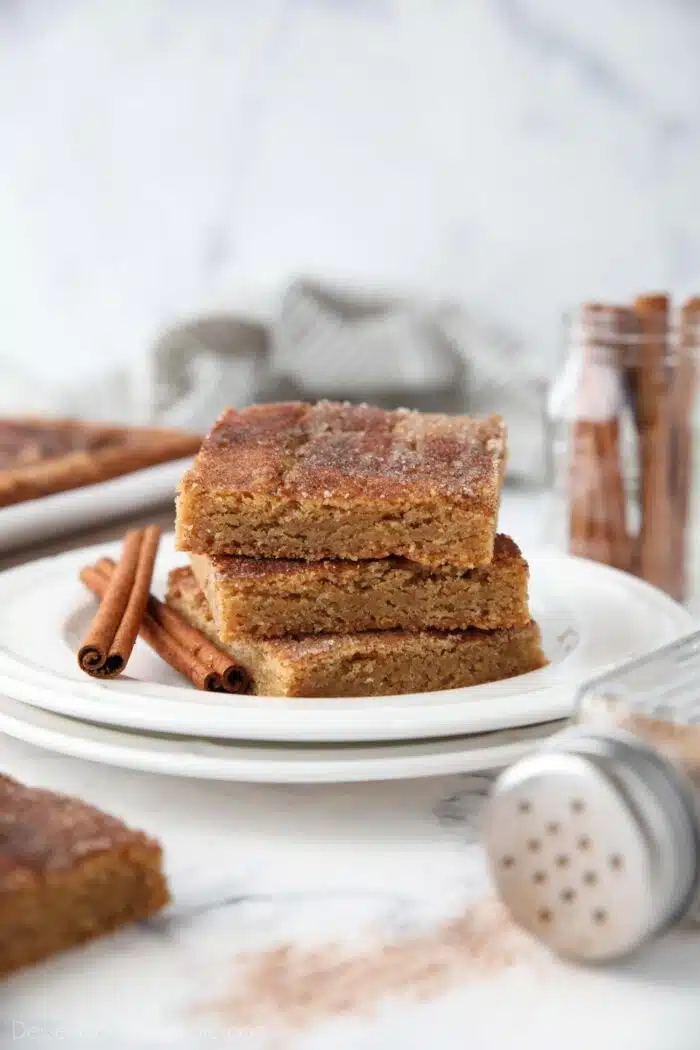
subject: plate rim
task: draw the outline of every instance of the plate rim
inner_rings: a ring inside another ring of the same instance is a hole
[[[545,669],[511,679],[512,688],[506,683],[489,683],[479,686],[407,695],[412,702],[402,704],[402,697],[377,699],[395,701],[389,706],[372,708],[372,698],[362,698],[363,724],[352,709],[331,706],[342,698],[315,699],[313,709],[294,705],[289,698],[261,698],[248,706],[228,706],[227,700],[190,700],[131,691],[110,694],[109,684],[60,677],[43,668],[32,668],[24,659],[0,654],[0,688],[21,702],[70,717],[84,717],[108,725],[149,731],[172,731],[187,734],[284,741],[345,741],[414,739],[418,736],[457,736],[533,724],[563,717],[572,709],[574,679],[566,671],[566,656],[555,671]],[[602,580],[621,581],[626,590],[653,598],[656,613],[664,610],[674,622],[671,633],[676,637],[695,622],[690,613],[656,588],[619,570],[544,547],[528,553],[531,564],[543,559],[558,561],[601,574]],[[118,541],[99,543],[29,562],[0,573],[0,595],[4,585],[11,587],[24,577],[39,574],[49,563],[54,574],[63,562],[72,565],[118,549]],[[523,696],[523,706],[494,718],[493,709],[496,699],[504,702]],[[163,536],[169,545],[168,558],[174,554],[173,534]],[[271,719],[269,705],[278,705]],[[603,669],[602,665],[591,669],[591,674]],[[465,728],[466,707],[470,729]],[[469,705],[460,703],[467,693]],[[482,697],[491,704],[477,703]],[[162,705],[173,705],[167,713]],[[192,692],[183,686],[183,695]]]
[[[221,780],[231,782],[305,784],[371,782],[496,771],[529,753],[558,729],[559,725],[544,724],[427,741],[379,742],[383,753],[379,756],[359,755],[367,746],[348,742],[335,748],[347,752],[348,757],[319,758],[312,755],[314,745],[306,745],[306,761],[293,763],[261,753],[283,749],[281,742],[246,743],[247,757],[189,753],[181,746],[171,752],[144,747],[148,736],[90,723],[91,736],[80,736],[81,720],[39,709],[9,697],[0,696],[0,732],[36,747],[69,757],[147,773],[194,779]],[[209,743],[220,752],[226,749],[226,743],[204,741],[189,737],[193,748]],[[490,744],[481,737],[516,737]],[[183,743],[183,739],[161,735],[160,740]],[[286,746],[287,755],[300,749]],[[230,743],[229,747],[241,746],[241,741]]]

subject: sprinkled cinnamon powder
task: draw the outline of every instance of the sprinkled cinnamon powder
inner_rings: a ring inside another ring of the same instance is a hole
[[[499,901],[490,898],[466,910],[460,917],[445,921],[434,931],[370,948],[364,952],[349,952],[336,944],[325,944],[309,950],[286,944],[262,953],[239,956],[229,992],[202,1005],[197,1010],[216,1015],[223,1024],[243,1028],[305,1028],[333,1015],[371,1013],[383,999],[394,996],[410,997],[416,1001],[427,1001],[457,982],[494,975],[523,960],[538,963],[547,958],[543,950],[514,924]]]

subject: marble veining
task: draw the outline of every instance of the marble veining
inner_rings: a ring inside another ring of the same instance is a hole
[[[16,403],[42,404],[44,389],[142,358],[158,333],[181,317],[224,306],[274,305],[285,282],[301,273],[458,299],[486,326],[494,325],[512,340],[531,373],[547,373],[557,346],[558,318],[565,305],[589,297],[628,297],[642,288],[669,287],[681,296],[700,287],[700,216],[694,202],[700,173],[700,7],[684,0],[593,0],[579,6],[546,0],[260,0],[255,4],[152,2],[146,5],[28,2],[0,7],[0,225],[0,342],[3,357],[24,374],[12,389]]]
[[[499,958],[438,988],[421,1002],[413,994],[391,995],[376,1004],[368,988],[368,1008],[341,1016],[319,1014],[299,1030],[289,1028],[275,1015],[262,1022],[253,1002],[254,1029],[241,1029],[207,1005],[235,995],[239,973],[285,945],[303,961],[304,951],[334,944],[340,952],[379,948],[412,937],[430,937],[440,924],[488,901],[491,894],[475,829],[490,776],[474,775],[371,785],[286,787],[208,783],[139,774],[56,756],[4,738],[0,742],[0,768],[29,782],[80,794],[161,838],[175,900],[163,915],[117,936],[64,955],[8,980],[0,990],[0,1047],[18,1043],[49,1050],[60,1038],[73,1048],[143,1050],[219,1045],[284,1050],[372,1050],[386,1047],[494,1050],[562,1045],[572,1048],[693,1050],[700,1013],[696,981],[700,958],[700,938],[683,930],[619,970],[575,970],[551,960],[535,965],[531,953]]]
[[[4,406],[45,406],[52,387],[142,359],[156,335],[178,318],[222,306],[274,305],[279,289],[298,272],[455,298],[510,339],[529,372],[547,373],[555,348],[559,312],[571,301],[669,286],[682,295],[700,288],[700,110],[700,7],[692,0],[591,0],[579,5],[542,0],[276,0],[94,5],[84,0],[1,0],[0,5],[0,351]],[[225,993],[240,953],[362,939],[380,945],[451,918],[490,893],[477,831],[488,778],[469,776],[387,784],[293,788],[213,783],[138,774],[57,756],[1,738],[0,768],[28,782],[80,795],[162,839],[175,901],[162,917],[26,972],[0,986],[0,1047],[193,1050],[209,1045],[271,1050],[503,1049],[696,1050],[700,1018],[700,936],[683,929],[624,966],[597,971],[552,964],[543,975],[524,961],[445,990],[422,1004],[395,996],[367,1017],[328,1018],[302,1032],[233,1029],[195,1010],[200,1002]]]
[[[651,92],[646,91],[629,76],[621,63],[616,62],[589,45],[587,41],[557,24],[548,5],[534,3],[529,0],[495,0],[497,7],[510,31],[519,42],[528,46],[544,62],[565,62],[573,69],[587,87],[633,114],[647,118],[661,141],[689,134],[698,127],[697,114],[682,116],[673,113],[657,103]],[[633,14],[631,5],[627,5],[629,16]]]

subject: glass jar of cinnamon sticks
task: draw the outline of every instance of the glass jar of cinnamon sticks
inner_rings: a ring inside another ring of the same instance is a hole
[[[693,460],[700,337],[700,296],[674,310],[666,295],[641,296],[630,306],[588,303],[566,318],[566,345],[564,365],[548,396],[549,489],[554,504],[548,517],[558,542],[573,553],[636,574],[684,603],[695,597],[693,540],[696,515]],[[694,465],[700,469],[700,453]]]

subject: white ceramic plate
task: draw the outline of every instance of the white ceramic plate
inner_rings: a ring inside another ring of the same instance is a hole
[[[196,778],[271,783],[307,783],[369,781],[474,772],[502,768],[524,756],[561,726],[562,722],[450,739],[388,744],[302,745],[213,740],[191,737],[143,734],[103,727],[43,711],[0,696],[0,732],[42,748],[83,759],[143,771]]]
[[[75,653],[95,610],[94,601],[78,580],[79,569],[104,554],[117,555],[118,545],[104,544],[32,563],[0,574],[0,690],[10,697],[45,709],[99,723],[152,731],[254,740],[346,742],[415,739],[483,732],[563,718],[569,713],[576,683],[609,665],[669,641],[690,628],[692,620],[681,607],[647,584],[606,567],[556,553],[530,552],[532,612],[542,627],[545,650],[552,663],[548,668],[502,682],[468,688],[398,696],[345,699],[291,699],[226,696],[195,691],[139,641],[129,666],[129,675],[103,684],[87,677],[77,667]],[[169,568],[186,560],[174,551],[172,537],[166,537],[158,561],[153,590],[162,593]]]
[[[173,497],[178,483],[191,461],[191,457],[142,469],[121,477],[32,500],[0,509],[0,552],[7,551],[111,520],[160,504]]]

